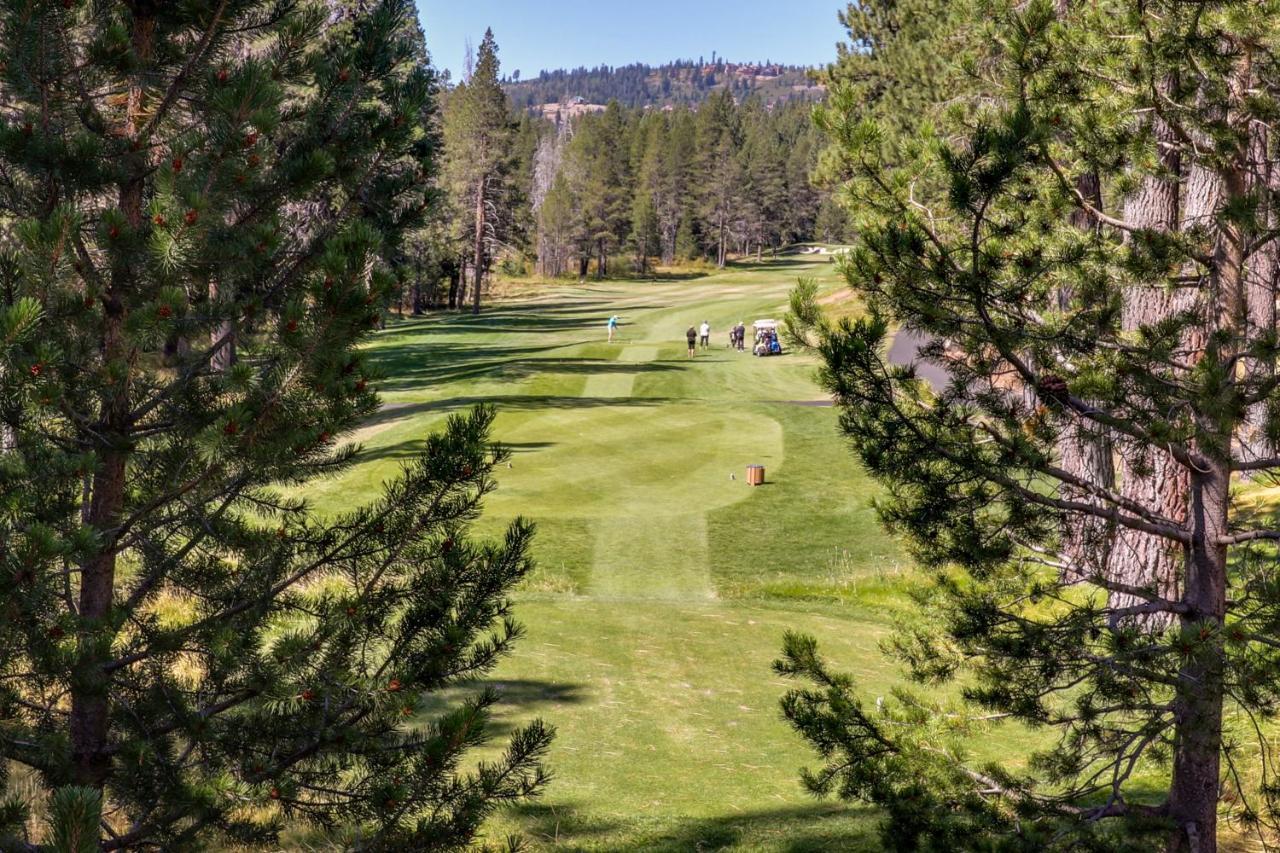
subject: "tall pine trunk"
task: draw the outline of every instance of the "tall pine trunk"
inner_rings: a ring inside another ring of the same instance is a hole
[[[472,314],[480,314],[481,293],[483,282],[483,272],[485,268],[484,239],[486,224],[486,218],[485,197],[487,185],[487,176],[483,175],[479,178],[476,194],[474,259],[474,283],[472,297]]]
[[[1115,470],[1111,437],[1105,428],[1077,415],[1065,428],[1058,444],[1058,450],[1064,470],[1086,483],[1110,490],[1115,486]],[[1115,537],[1114,525],[1104,519],[1093,517],[1078,517],[1063,530],[1061,551],[1065,579],[1074,582],[1104,572]],[[1097,174],[1091,172],[1078,176],[1075,189],[1096,208],[1102,208],[1101,183]],[[1065,484],[1062,489],[1064,499],[1100,506],[1104,503],[1087,489]],[[1097,228],[1094,218],[1082,208],[1071,215],[1071,225],[1083,231]],[[1066,310],[1073,297],[1064,287],[1057,295],[1062,306]],[[1058,0],[1058,14],[1062,16],[1068,13],[1072,0]]]
[[[1169,845],[1170,853],[1209,853],[1217,849],[1216,834],[1220,782],[1224,685],[1222,640],[1218,629],[1222,626],[1226,607],[1227,548],[1215,540],[1228,532],[1230,470],[1226,464],[1217,460],[1205,471],[1193,475],[1191,509],[1193,542],[1187,564],[1184,601],[1191,609],[1181,619],[1184,630],[1193,636],[1213,635],[1201,644],[1180,671],[1175,700],[1175,733],[1172,779],[1167,811],[1175,826]]]
[[[1270,240],[1250,258],[1246,281],[1247,319],[1249,340],[1260,340],[1275,330],[1277,323],[1276,301],[1278,279],[1280,275],[1280,242]],[[1258,217],[1261,226],[1269,230],[1280,227],[1280,216],[1269,194],[1280,192],[1280,172],[1271,153],[1275,143],[1267,126],[1259,122],[1251,125],[1247,168],[1250,190],[1265,199],[1259,205]],[[1259,402],[1249,406],[1239,440],[1240,455],[1245,461],[1270,457],[1276,450],[1266,436],[1266,403]],[[1256,382],[1266,381],[1275,374],[1275,358],[1250,358],[1245,361],[1245,370],[1249,379]]]
[[[78,607],[75,676],[71,679],[69,728],[75,784],[102,790],[111,772],[109,740],[111,678],[105,670],[114,634],[111,617],[115,599],[116,547],[115,532],[123,515],[127,486],[131,427],[130,396],[134,359],[126,335],[126,293],[131,289],[136,271],[126,260],[113,265],[103,299],[104,317],[101,345],[104,364],[117,370],[117,380],[103,392],[96,434],[101,437],[95,450],[99,462],[92,478],[85,525],[98,533],[96,549],[81,565]],[[119,209],[132,229],[143,226],[144,186],[149,166],[143,146],[137,144],[124,165],[125,175],[118,192]],[[133,50],[144,67],[152,53],[155,19],[135,9],[131,35]],[[127,92],[125,136],[136,141],[144,108],[144,92],[140,74]]]
[[[1175,522],[1186,521],[1190,474],[1165,451],[1140,442],[1121,440],[1118,448],[1123,467],[1120,490],[1123,497],[1143,504]],[[1105,569],[1108,579],[1131,586],[1148,588],[1160,596],[1173,599],[1178,597],[1179,578],[1185,559],[1180,546],[1162,537],[1124,527],[1118,532]],[[1153,131],[1163,174],[1146,176],[1137,191],[1125,200],[1124,218],[1133,225],[1161,232],[1175,231],[1181,224],[1180,184],[1181,160],[1175,133],[1162,119],[1155,117]],[[1160,282],[1132,287],[1125,295],[1121,321],[1124,329],[1131,330],[1163,320],[1187,305],[1188,295],[1170,291]],[[1111,607],[1129,607],[1141,600],[1125,593],[1113,592],[1110,597]],[[1169,623],[1167,614],[1150,617],[1149,626],[1157,629]],[[1172,90],[1172,80],[1163,83],[1164,94]]]
[[[1201,464],[1189,476],[1188,525],[1191,533],[1182,601],[1187,608],[1180,618],[1184,636],[1198,639],[1179,672],[1174,702],[1175,735],[1169,813],[1175,825],[1168,849],[1174,853],[1209,853],[1217,849],[1217,809],[1220,787],[1225,663],[1222,632],[1226,610],[1228,516],[1231,503],[1230,432],[1222,435],[1222,422],[1211,412],[1198,417],[1199,432],[1213,438],[1200,449]],[[1202,339],[1192,344],[1203,350],[1202,357],[1224,364],[1250,341],[1245,243],[1249,236],[1237,223],[1225,222],[1215,235],[1214,265],[1209,284]],[[1195,166],[1188,181],[1187,219],[1217,209],[1224,196],[1227,206],[1239,201],[1251,191],[1244,167],[1228,168],[1224,173]]]

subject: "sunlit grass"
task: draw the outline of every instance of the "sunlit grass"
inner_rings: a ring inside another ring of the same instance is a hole
[[[503,290],[515,296],[481,313],[394,321],[370,348],[370,359],[383,373],[384,410],[358,432],[364,459],[352,472],[312,487],[306,495],[321,512],[338,512],[370,497],[447,414],[484,400],[500,407],[495,436],[514,450],[478,530],[494,536],[517,514],[538,521],[537,569],[525,580],[516,611],[529,633],[489,682],[505,698],[495,723],[497,735],[540,715],[560,729],[549,763],[556,777],[538,803],[501,814],[486,829],[491,840],[513,832],[556,850],[875,850],[877,816],[866,809],[813,801],[799,786],[798,769],[815,758],[782,720],[777,702],[788,687],[770,669],[787,628],[814,632],[831,658],[859,677],[872,699],[901,682],[900,672],[878,649],[913,571],[898,544],[881,530],[869,502],[875,491],[836,431],[836,415],[812,380],[816,363],[804,355],[759,359],[726,348],[729,326],[784,314],[790,288],[800,276],[818,276],[831,303],[851,312],[857,304],[836,292],[838,278],[829,256],[790,256],[715,272],[675,271],[644,282],[521,283]],[[714,346],[688,360],[683,331],[707,319]],[[744,482],[746,464],[765,464],[769,484],[753,489]],[[615,312],[623,318],[617,343],[606,343],[605,320]]]

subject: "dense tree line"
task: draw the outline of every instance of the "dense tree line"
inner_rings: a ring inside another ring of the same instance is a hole
[[[629,65],[544,71],[535,78],[505,80],[505,87],[516,107],[524,109],[581,98],[589,103],[604,104],[615,101],[626,107],[697,106],[716,91],[727,88],[741,99],[756,94],[767,103],[783,103],[794,100],[812,100],[821,96],[821,90],[813,87],[806,68],[780,65],[767,61],[761,63],[731,64],[719,59],[708,61],[678,61],[657,66],[639,63]]]
[[[848,216],[829,194],[812,183],[823,145],[807,102],[770,106],[757,97],[737,98],[725,87],[712,92],[699,108],[631,109],[613,100],[602,110],[554,120],[516,110],[501,90],[497,39],[488,31],[479,49],[473,73],[443,95],[444,168],[436,186],[439,198],[434,221],[413,238],[406,300],[415,312],[438,307],[478,309],[488,281],[498,264],[517,276],[531,266],[539,276],[603,277],[620,272],[648,274],[653,265],[705,259],[722,267],[731,255],[762,255],[799,240],[843,241],[848,235]]]
[[[726,90],[712,95],[699,110],[629,111],[614,102],[603,112],[543,130],[535,156],[531,211],[535,217],[537,266],[542,276],[608,274],[613,257],[629,257],[635,270],[646,273],[652,259],[669,265],[680,259],[706,258],[723,267],[730,253],[758,255],[797,240],[841,238],[840,217],[823,210],[824,197],[809,182],[820,149],[807,106],[794,106],[771,110],[754,98],[739,104]]]
[[[884,845],[892,849],[1215,851],[1228,825],[1267,846],[1280,836],[1280,797],[1272,777],[1274,717],[1280,706],[1280,607],[1274,510],[1253,509],[1239,492],[1250,479],[1273,484],[1280,471],[1280,339],[1275,308],[1280,269],[1280,8],[1270,3],[1131,0],[948,3],[941,0],[879,0],[851,4],[844,17],[851,41],[828,72],[832,97],[818,119],[832,141],[822,169],[855,216],[859,240],[843,271],[871,312],[859,321],[828,322],[807,287],[794,294],[792,334],[817,347],[846,432],[868,470],[886,486],[882,519],[905,537],[932,579],[890,646],[920,683],[959,683],[964,702],[946,705],[907,691],[871,703],[803,637],[790,636],[779,671],[807,682],[784,700],[785,714],[821,753],[824,766],[804,778],[812,790],[875,802],[885,809]],[[1016,720],[1042,733],[1044,747],[1023,761],[978,763],[966,758],[966,734]],[[930,386],[911,365],[888,363],[885,344],[896,327],[923,343],[918,357],[943,369],[948,381]]]

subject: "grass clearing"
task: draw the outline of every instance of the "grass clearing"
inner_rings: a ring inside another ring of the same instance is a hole
[[[798,276],[813,276],[832,289],[838,278],[828,256],[791,256],[699,277],[545,286],[503,302],[481,314],[395,321],[369,348],[383,376],[384,409],[355,436],[365,446],[360,464],[340,477],[314,485],[307,494],[320,510],[336,511],[371,494],[448,414],[485,400],[499,405],[495,436],[514,450],[511,468],[499,471],[500,490],[489,500],[479,531],[494,534],[519,513],[538,521],[537,570],[524,586],[516,612],[529,634],[491,679],[505,700],[497,721],[500,731],[538,714],[560,729],[549,763],[557,777],[537,804],[501,814],[488,829],[491,838],[517,831],[542,847],[569,850],[876,850],[875,815],[863,809],[813,801],[799,788],[797,769],[814,758],[781,719],[777,701],[787,687],[769,670],[787,628],[815,632],[828,655],[859,676],[869,691],[886,692],[900,675],[877,649],[909,568],[900,548],[879,529],[868,501],[875,492],[836,433],[836,415],[813,382],[814,362],[799,355],[761,359],[727,349],[731,325],[784,314],[788,292]],[[707,319],[713,328],[712,346],[687,359],[683,331]],[[754,489],[745,484],[745,465],[765,464],[769,483]],[[605,343],[605,321],[614,312],[623,317],[618,342]]]

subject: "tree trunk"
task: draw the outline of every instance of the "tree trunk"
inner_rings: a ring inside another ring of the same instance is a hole
[[[1126,498],[1137,501],[1175,522],[1186,521],[1190,474],[1165,451],[1132,440],[1122,440],[1118,448],[1124,467],[1119,491]],[[1108,578],[1128,585],[1147,588],[1164,597],[1176,599],[1185,556],[1179,546],[1165,538],[1123,527],[1118,533],[1105,570]],[[1125,201],[1124,218],[1135,225],[1166,232],[1180,227],[1179,175],[1181,163],[1174,131],[1156,116],[1154,128],[1159,160],[1166,174],[1146,176],[1136,192]],[[1133,286],[1125,296],[1121,322],[1128,331],[1160,320],[1187,306],[1186,292],[1171,292],[1161,283]],[[1110,594],[1111,607],[1128,607],[1140,600],[1123,592]],[[1156,630],[1172,621],[1167,614],[1150,616],[1144,623]],[[1193,214],[1201,215],[1207,198],[1201,192]],[[1173,87],[1170,80],[1162,84],[1166,93]]]
[[[420,316],[423,312],[423,304],[422,289],[420,281],[415,280],[415,282],[411,289],[411,312],[413,316]]]
[[[1111,438],[1106,429],[1076,415],[1066,426],[1057,446],[1064,469],[1084,482],[1110,489],[1115,487],[1115,463],[1112,459]],[[1065,565],[1064,579],[1074,581],[1104,573],[1115,537],[1114,525],[1096,517],[1079,516],[1070,520],[1062,532],[1061,558]],[[1102,184],[1096,173],[1085,173],[1075,180],[1075,189],[1095,207],[1102,208]],[[1083,488],[1065,484],[1061,493],[1066,500],[1084,502],[1098,507],[1103,502]],[[1088,210],[1078,209],[1070,216],[1071,224],[1083,231],[1091,231],[1098,226]],[[1074,295],[1065,288],[1058,294],[1061,308],[1067,310]],[[1057,14],[1064,15],[1070,13],[1071,0],[1057,0]]]
[[[110,773],[111,761],[106,751],[108,745],[110,704],[110,678],[103,671],[104,655],[111,647],[99,639],[111,633],[111,612],[114,604],[115,542],[110,533],[119,524],[124,504],[128,455],[129,407],[128,372],[125,378],[104,396],[98,434],[102,436],[98,467],[92,481],[86,525],[101,535],[99,551],[82,564],[79,600],[78,650],[71,690],[71,712],[69,721],[75,784],[102,789]],[[102,346],[107,362],[132,367],[124,337],[125,307],[119,292],[122,282],[113,282],[103,302],[107,313]],[[137,182],[137,211],[141,209],[141,181]],[[127,211],[134,206],[121,205]]]
[[[485,200],[487,177],[482,175],[480,179],[476,194],[474,262],[474,282],[472,304],[472,314],[480,314],[483,273],[485,268],[484,239],[486,220]]]
[[[1171,853],[1211,853],[1216,850],[1216,824],[1220,785],[1224,683],[1224,653],[1220,630],[1224,620],[1226,604],[1227,548],[1216,540],[1228,532],[1227,514],[1230,501],[1230,470],[1224,462],[1213,459],[1205,473],[1197,472],[1192,483],[1191,508],[1193,542],[1187,562],[1184,601],[1192,610],[1181,617],[1183,629],[1191,638],[1207,636],[1179,672],[1174,708],[1175,728],[1172,777],[1168,809],[1175,826],[1168,848]]]
[[[1270,239],[1250,260],[1246,278],[1247,332],[1249,341],[1257,341],[1275,329],[1277,322],[1276,305],[1277,281],[1280,276],[1280,244]],[[1280,217],[1269,195],[1280,191],[1280,173],[1271,157],[1272,139],[1267,126],[1255,121],[1250,127],[1250,144],[1248,170],[1251,190],[1262,196],[1258,214],[1260,223],[1266,230],[1280,227]],[[1269,457],[1275,450],[1265,436],[1266,403],[1256,403],[1248,407],[1245,422],[1238,438],[1240,457],[1246,461]],[[1247,383],[1254,386],[1270,380],[1275,371],[1275,358],[1251,359],[1244,361]]]
[[[236,358],[236,345],[234,325],[232,320],[225,320],[216,325],[210,335],[210,346],[217,347],[210,356],[210,368],[216,372],[224,372],[235,364]],[[216,278],[210,278],[209,295],[211,305],[216,303],[220,295],[220,290]]]
[[[164,363],[168,366],[173,366],[177,364],[190,354],[191,347],[190,342],[185,336],[179,333],[175,333],[167,338],[164,345],[163,354]]]
[[[1077,415],[1066,426],[1058,444],[1058,450],[1064,470],[1088,483],[1110,489],[1116,484],[1112,442],[1106,429]],[[1104,573],[1115,538],[1114,524],[1096,517],[1079,516],[1069,520],[1062,534],[1061,556],[1065,565],[1064,580],[1074,582]],[[1096,173],[1087,173],[1077,178],[1076,187],[1080,194],[1098,209],[1102,204],[1100,181]],[[1064,499],[1098,505],[1105,503],[1086,489],[1064,484],[1062,491]],[[1078,209],[1070,216],[1071,225],[1081,230],[1091,230],[1097,227],[1094,219],[1086,210]],[[1065,310],[1069,308],[1073,295],[1065,287],[1058,292],[1059,305]],[[1065,12],[1065,4],[1060,1],[1060,14]]]
[[[120,369],[117,380],[103,392],[99,422],[94,431],[98,465],[94,472],[85,520],[87,527],[98,532],[97,551],[81,564],[77,622],[77,649],[71,686],[69,726],[74,784],[102,789],[112,769],[109,748],[111,678],[102,669],[114,635],[111,616],[114,602],[116,558],[114,531],[118,526],[124,510],[130,441],[130,393],[134,356],[125,335],[127,316],[124,294],[132,285],[136,270],[127,263],[114,264],[103,301],[105,318],[101,347],[105,364]],[[144,151],[130,154],[125,166],[128,176],[119,187],[119,208],[131,227],[142,227],[144,179],[149,167]],[[145,69],[152,52],[154,17],[134,12],[131,37],[135,53]],[[127,95],[126,136],[137,139],[137,119],[144,111],[144,92],[138,76]]]
[[[1230,534],[1231,480],[1231,427],[1224,429],[1218,411],[1198,415],[1198,431],[1209,438],[1200,449],[1200,462],[1190,475],[1189,522],[1191,541],[1187,556],[1183,598],[1187,611],[1181,617],[1183,636],[1191,639],[1195,647],[1179,670],[1174,702],[1175,734],[1169,812],[1175,826],[1168,849],[1182,853],[1206,853],[1216,850],[1216,821],[1220,787],[1225,657],[1221,630],[1225,622],[1228,551],[1224,539]],[[1198,347],[1223,369],[1253,340],[1248,305],[1249,300],[1245,248],[1251,233],[1230,219],[1214,220],[1214,263],[1206,291],[1205,320]],[[1220,172],[1195,165],[1188,182],[1188,215],[1216,210],[1221,198],[1229,208],[1256,190],[1248,169],[1249,152],[1241,160]]]

